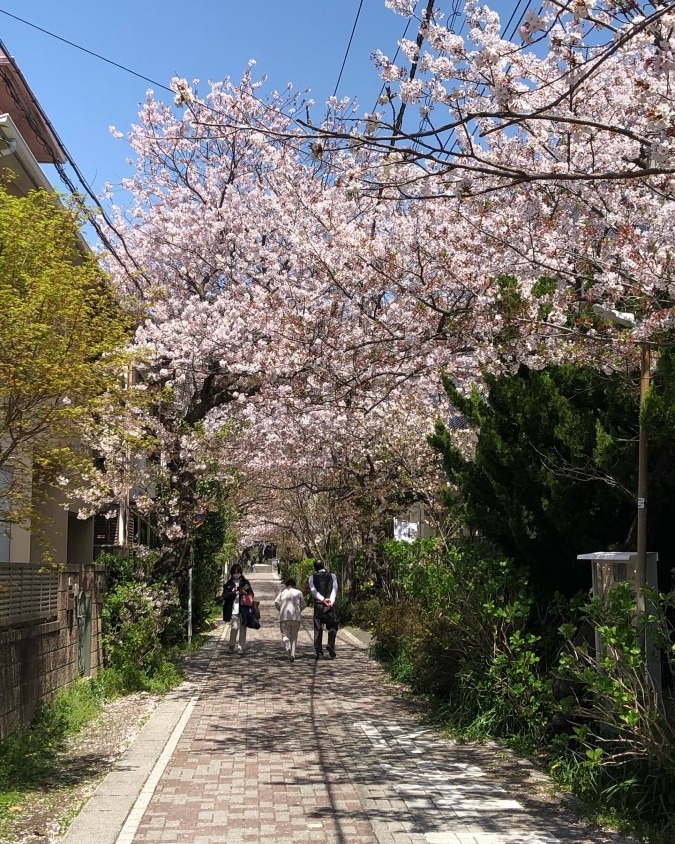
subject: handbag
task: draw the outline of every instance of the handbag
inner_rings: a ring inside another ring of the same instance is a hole
[[[260,602],[254,599],[253,604],[253,613],[255,618],[259,620],[260,618]]]
[[[338,631],[338,623],[337,616],[335,612],[334,607],[329,608],[325,609],[321,616],[321,622],[329,631],[334,630]]]
[[[254,607],[254,596],[252,592],[244,592],[240,597],[240,606],[250,607]]]
[[[242,617],[244,625],[248,628],[255,629],[261,629],[260,621],[255,617],[253,606],[244,605],[242,608]]]

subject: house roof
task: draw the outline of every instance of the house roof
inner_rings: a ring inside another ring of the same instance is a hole
[[[0,40],[0,112],[9,114],[35,159],[41,163],[66,163],[67,155],[53,128],[13,58],[9,56],[3,43]]]

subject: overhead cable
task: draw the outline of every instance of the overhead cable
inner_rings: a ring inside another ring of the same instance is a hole
[[[362,9],[364,0],[360,0],[355,19],[347,46],[333,94],[336,97],[339,86],[346,64],[351,47],[353,39]]]
[[[52,32],[2,9],[0,9],[1,13],[43,33],[85,53],[152,84],[173,94],[174,92],[168,87],[148,77],[133,70],[126,66],[105,57],[95,52],[81,46]]]
[[[18,109],[22,114],[47,153],[58,172],[60,177],[75,198],[81,195],[78,189],[59,160],[58,152],[53,148],[51,140],[45,133],[41,122],[36,119],[32,110],[28,108],[23,98],[17,90],[13,77],[0,65],[0,77]],[[51,122],[39,106],[37,106],[41,118],[75,173],[82,187],[95,204],[98,212],[109,228],[119,239],[128,257],[140,272],[140,268],[128,250],[125,242],[96,195],[63,143]],[[106,232],[90,209],[80,202],[81,209],[85,212],[90,223],[95,230],[100,240],[121,266],[126,266]],[[16,62],[8,55],[5,45],[0,39],[0,48],[14,67]]]

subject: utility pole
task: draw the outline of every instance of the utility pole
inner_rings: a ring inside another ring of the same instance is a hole
[[[187,622],[187,640],[188,644],[191,644],[192,638],[192,609],[193,587],[193,568],[191,564],[188,571],[188,604],[187,613],[188,617]]]
[[[646,399],[650,386],[650,375],[651,357],[649,343],[641,340],[640,345],[641,352],[639,414],[637,514],[636,595],[636,604],[639,612],[644,613],[646,608],[644,596],[642,591],[646,583],[647,525],[648,467],[648,440],[647,431],[643,422],[643,412]],[[638,325],[634,314],[611,309],[599,304],[595,304],[592,311],[622,328],[634,328]]]
[[[644,341],[641,345],[641,369],[639,415],[638,476],[637,507],[637,552],[636,571],[637,603],[638,611],[644,613],[645,609],[645,601],[642,589],[646,583],[647,525],[647,512],[648,478],[647,468],[648,452],[648,441],[647,432],[643,422],[643,409],[650,385],[650,372],[651,358],[649,345]]]

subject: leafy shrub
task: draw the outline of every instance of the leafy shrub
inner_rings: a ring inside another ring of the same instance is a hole
[[[108,586],[102,610],[102,640],[107,672],[100,682],[105,683],[109,692],[128,690],[146,690],[161,691],[174,685],[180,678],[176,668],[167,660],[162,634],[181,611],[177,590],[152,580],[153,557],[118,557],[107,554],[105,558]]]
[[[487,551],[457,547],[447,550],[432,540],[424,540],[399,549],[392,548],[392,542],[386,549],[398,570],[399,602],[381,611],[375,626],[377,651],[394,665],[403,652],[409,665],[408,681],[415,690],[443,700],[443,717],[453,721],[455,728],[466,730],[475,722],[495,736],[509,736],[521,731],[541,735],[546,731],[552,703],[551,684],[542,668],[538,635],[530,630],[533,603],[524,574],[512,563]]]
[[[209,628],[210,620],[220,616],[222,612],[221,599],[221,581],[223,570],[228,568],[229,561],[234,558],[236,550],[235,539],[229,525],[229,517],[227,509],[220,509],[206,514],[204,522],[195,533],[193,565],[192,609],[192,626],[193,634]],[[181,606],[183,611],[180,616],[181,624],[175,624],[171,641],[165,633],[164,640],[183,647],[186,640],[186,629],[188,598],[188,581],[185,577],[181,590]],[[213,485],[202,481],[199,486],[204,494],[211,492]]]
[[[153,584],[138,582],[118,585],[115,590],[107,594],[103,611],[104,632],[103,641],[108,664],[119,667],[126,665],[129,661],[142,670],[150,669],[154,666],[161,651],[160,634],[167,616],[166,610],[167,596],[164,591]]]
[[[408,602],[385,606],[379,614],[375,631],[375,640],[374,651],[375,655],[387,661],[395,659],[398,653],[407,647],[412,640],[416,628],[419,624],[419,610],[417,606]]]
[[[377,625],[380,614],[384,608],[381,599],[375,595],[370,597],[351,601],[347,599],[339,600],[336,606],[337,615],[342,624],[351,624],[363,630],[374,630]]]
[[[284,582],[292,577],[297,583],[297,588],[301,590],[310,604],[308,583],[309,577],[314,573],[314,560],[309,558],[296,561],[286,562],[282,564],[282,568],[281,575]]]
[[[604,598],[596,597],[582,604],[574,624],[565,624],[560,629],[566,643],[558,667],[558,674],[578,691],[561,701],[562,710],[568,720],[569,730],[558,735],[552,745],[554,774],[570,779],[576,791],[583,789],[585,798],[659,827],[666,836],[675,834],[675,725],[661,693],[652,680],[653,671],[661,672],[660,655],[664,655],[669,669],[675,668],[675,656],[669,615],[675,605],[675,593],[661,594],[646,588],[647,612],[636,612],[635,597],[628,583],[618,583]],[[577,634],[580,625],[589,625],[599,633],[600,652]]]
[[[672,643],[675,593],[665,595],[646,589],[647,613],[636,613],[635,597],[627,584],[620,584],[605,598],[584,599],[575,606],[556,602],[547,616],[539,618],[526,578],[516,565],[489,552],[457,547],[448,552],[429,542],[411,544],[397,551],[398,580],[394,585],[398,600],[380,611],[375,626],[375,654],[386,661],[393,678],[434,699],[434,720],[469,739],[502,738],[549,761],[552,774],[563,785],[594,805],[603,818],[645,835],[650,844],[670,844],[675,838],[675,718],[666,710],[667,700],[649,681],[649,670],[664,660],[675,675],[675,647]],[[595,654],[593,630],[598,631],[603,650]]]
[[[389,662],[389,669],[391,677],[395,682],[401,683],[405,683],[411,686],[415,685],[416,677],[415,668],[408,648],[404,645],[397,652],[393,658]]]

